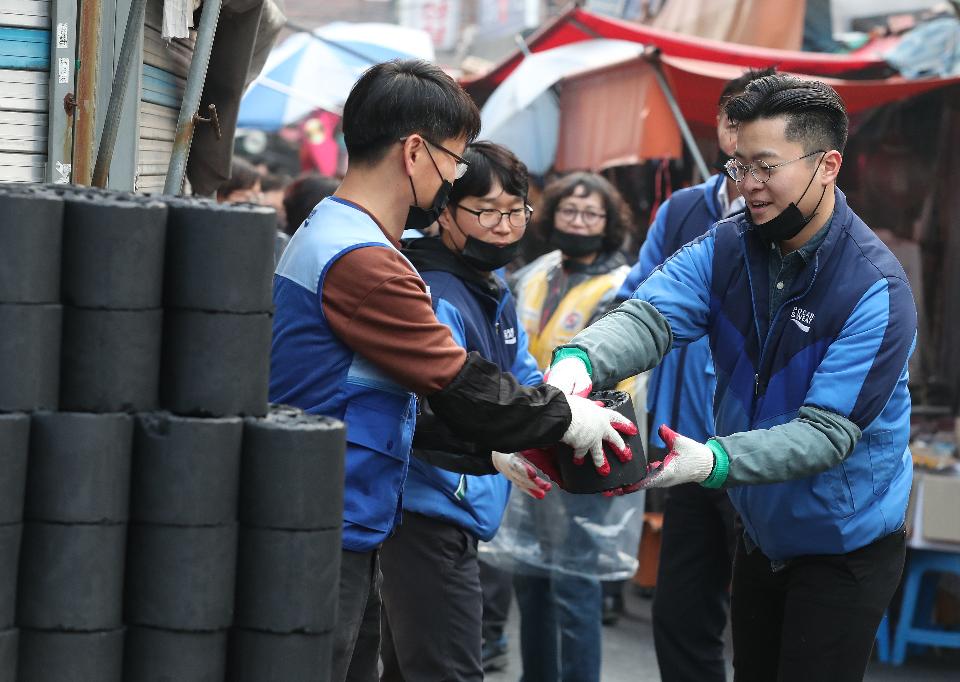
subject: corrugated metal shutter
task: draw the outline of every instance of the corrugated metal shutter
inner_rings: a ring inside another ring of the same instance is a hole
[[[50,3],[46,0],[0,0],[0,181],[43,182],[47,155],[47,146],[50,55]]]
[[[143,48],[143,66],[140,111],[136,192],[162,192],[172,151],[178,116],[195,41],[195,33],[192,29],[190,39],[167,41],[162,39],[160,31],[162,20],[162,0],[149,0],[146,9]]]

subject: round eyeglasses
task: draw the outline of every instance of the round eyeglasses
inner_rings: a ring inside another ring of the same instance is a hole
[[[484,229],[492,229],[497,227],[502,221],[505,216],[510,227],[517,230],[525,228],[528,224],[533,212],[533,208],[526,204],[523,208],[519,208],[504,212],[494,209],[488,209],[476,210],[460,205],[456,207],[476,216],[479,223]]]
[[[825,153],[824,150],[817,150],[791,160],[772,165],[767,164],[765,161],[759,161],[753,164],[745,165],[741,163],[736,159],[730,159],[724,165],[725,170],[731,179],[736,183],[740,183],[745,179],[747,172],[759,183],[764,184],[770,180],[772,170],[795,162],[809,157],[819,153]]]
[[[596,225],[606,217],[606,213],[600,213],[589,209],[581,210],[571,207],[561,207],[556,210],[556,215],[560,217],[566,223],[573,223],[579,215],[584,225],[591,227]]]

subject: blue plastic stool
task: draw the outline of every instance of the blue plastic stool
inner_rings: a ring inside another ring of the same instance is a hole
[[[904,582],[901,608],[893,642],[891,661],[894,665],[900,665],[905,661],[908,644],[931,645],[955,648],[960,648],[960,631],[946,631],[933,624],[932,620],[938,575],[923,575],[929,573],[952,573],[960,575],[960,553],[928,550],[911,550]]]
[[[885,664],[890,662],[890,628],[888,612],[884,612],[884,614],[878,629],[875,648],[878,661]]]

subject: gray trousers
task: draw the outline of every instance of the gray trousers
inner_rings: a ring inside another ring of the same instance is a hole
[[[467,682],[482,682],[481,643],[481,621],[483,606],[476,538],[457,526],[415,513],[404,513],[402,526],[384,544],[382,550],[384,622],[383,627],[383,682],[437,682],[451,680]]]
[[[334,635],[334,647],[332,669],[332,682],[379,682],[378,665],[380,642],[381,599],[380,592],[382,580],[379,563],[379,550],[360,552],[342,550],[337,626]]]

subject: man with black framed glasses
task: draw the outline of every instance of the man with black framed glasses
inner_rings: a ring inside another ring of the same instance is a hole
[[[274,282],[274,320],[269,399],[346,421],[347,427],[338,621],[334,635],[332,680],[377,680],[380,634],[379,547],[400,521],[401,495],[409,464],[409,453],[421,397],[454,435],[509,454],[538,444],[567,443],[581,459],[589,452],[596,468],[604,469],[603,443],[608,441],[621,458],[632,456],[617,429],[634,435],[637,429],[616,413],[577,396],[568,397],[550,385],[524,386],[497,365],[456,343],[448,327],[437,321],[425,283],[398,248],[404,226],[422,228],[434,222],[446,206],[452,183],[467,169],[460,154],[480,130],[479,112],[469,96],[441,69],[424,61],[392,61],[371,67],[353,87],[343,110],[343,131],[349,158],[348,172],[334,195],[321,201],[294,235],[277,267]]]
[[[709,232],[683,246],[643,281],[631,298],[557,351],[550,375],[556,384],[570,391],[592,382],[601,388],[658,363],[663,355],[653,341],[666,332],[675,348],[708,336],[716,370],[715,435],[705,440],[685,437],[664,424],[659,431],[670,452],[652,468],[641,487],[666,487],[692,482],[711,489],[726,489],[745,526],[733,562],[732,609],[735,681],[743,682],[830,680],[846,682],[862,680],[880,621],[899,583],[905,554],[904,519],[913,471],[908,443],[911,400],[907,386],[907,362],[916,341],[916,307],[904,272],[898,261],[849,206],[836,185],[849,125],[845,107],[835,91],[821,82],[779,75],[757,79],[725,105],[725,113],[739,124],[731,174],[746,202],[746,213],[718,222]]]

